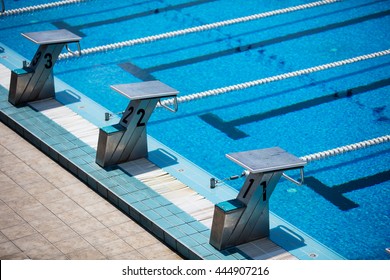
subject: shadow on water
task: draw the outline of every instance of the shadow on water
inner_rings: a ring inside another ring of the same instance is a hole
[[[353,164],[359,162],[359,161],[363,161],[377,157],[380,157],[385,155],[386,154],[390,153],[390,149],[386,149],[374,153],[370,153],[369,155],[359,157],[355,157],[354,159],[337,164],[331,165],[332,166],[327,166],[310,171],[306,172],[305,170],[305,174],[306,176],[317,173],[318,172],[322,172],[334,170],[345,166],[349,164]],[[388,155],[389,156],[390,158],[390,155]]]
[[[385,63],[357,71],[341,75],[314,83],[307,84],[297,87],[277,92],[273,92],[273,93],[251,99],[247,99],[241,102],[236,102],[229,105],[217,106],[211,108],[211,107],[206,110],[200,110],[190,113],[184,114],[180,114],[180,116],[175,116],[149,122],[149,123],[156,124],[167,122],[183,118],[200,115],[200,114],[218,110],[223,109],[230,108],[261,100],[264,99],[275,96],[279,96],[284,94],[288,94],[292,92],[301,90],[320,83],[325,84],[330,82],[335,81],[354,76],[355,75],[369,72],[376,69],[381,69],[382,67],[386,67],[390,65],[390,63]]]
[[[351,209],[359,207],[360,205],[344,196],[345,193],[370,187],[390,180],[390,170],[382,172],[369,176],[350,181],[346,183],[330,187],[324,184],[313,176],[305,177],[305,185],[337,207],[343,211],[351,210]]]
[[[312,16],[308,16],[302,19],[294,20],[287,22],[289,23],[278,24],[274,24],[277,22],[273,22],[274,25],[264,28],[255,30],[250,32],[245,32],[235,36],[231,36],[227,34],[225,36],[232,40],[247,36],[253,34],[259,33],[263,31],[273,29],[277,30],[281,28],[281,27],[290,26],[293,24],[297,24],[308,21],[313,20],[318,20],[319,17],[323,17],[335,15],[335,14],[345,12],[353,9],[362,8],[371,5],[375,3],[364,3],[356,6],[338,10],[336,11],[322,13],[319,15]],[[187,49],[189,48],[176,48],[176,49],[165,51],[160,51],[155,54],[149,54],[141,56],[135,57],[141,59],[151,57],[157,55],[162,55],[177,52],[181,50]],[[151,71],[157,71],[160,67],[164,68],[170,66],[166,66],[160,65],[162,66],[156,66],[148,69]],[[388,0],[380,0],[379,2],[383,2]],[[200,45],[194,45],[192,47],[197,47]],[[245,49],[245,47],[242,48]]]
[[[104,9],[99,10],[101,11],[91,12],[92,11],[87,11],[83,13],[61,18],[64,20],[70,20],[79,17],[83,17],[87,19],[88,18],[92,16],[97,16],[98,18],[100,14],[106,14],[110,12],[113,13],[118,10],[121,10],[127,7],[133,7],[145,4],[155,2],[152,0],[148,1],[145,1],[137,3],[128,4],[123,6],[118,7],[109,9],[110,10]],[[21,21],[19,22],[24,24],[22,24],[16,25],[4,28],[0,28],[1,29],[3,30],[12,29],[16,27],[28,27],[32,25],[32,23],[27,21]],[[44,20],[37,22],[41,24],[48,23],[52,23],[52,20]],[[55,17],[59,19],[59,16]]]
[[[216,1],[217,0],[197,0],[199,1],[194,1],[186,3],[183,3],[175,5],[170,5],[166,7],[163,7],[134,14],[115,18],[98,21],[77,25],[71,25],[63,21],[52,22],[52,24],[58,28],[62,29],[66,29],[74,33],[79,36],[83,37],[87,36],[80,29],[84,29],[104,26],[110,24],[131,20],[159,13],[164,12],[175,10],[179,10],[181,9]]]
[[[240,46],[239,48],[235,47],[221,51],[183,60],[156,66],[144,69],[150,73],[188,65],[197,63],[234,54],[241,50],[245,50],[262,48],[266,46],[271,45],[312,35],[317,34],[339,28],[345,27],[351,25],[357,24],[362,22],[388,16],[390,13],[389,9],[385,11],[376,13],[352,19],[323,26],[301,31],[261,41]],[[257,32],[250,32],[253,34]]]
[[[225,121],[215,114],[209,113],[200,115],[198,117],[210,125],[224,133],[233,140],[237,140],[243,138],[250,136],[236,128],[239,126],[279,116],[320,105],[338,100],[341,98],[346,98],[354,95],[363,93],[390,85],[390,78],[388,78],[365,85],[352,88],[346,91],[326,95],[280,108],[244,117],[229,121]]]
[[[288,40],[290,40],[326,31],[337,28],[339,28],[369,20],[386,16],[386,15],[390,14],[390,10],[377,13],[348,20],[341,22],[315,28],[294,33],[245,45],[238,48],[236,47],[217,52],[195,57],[161,65],[154,66],[142,70],[150,74],[154,72],[161,71],[169,69],[188,65],[224,56],[234,54],[243,50],[261,48],[265,46],[282,42]],[[67,25],[66,23],[53,23],[59,28],[66,28],[72,32],[77,33],[80,27]],[[192,48],[207,44],[203,44],[193,45],[190,47],[175,49],[165,52],[159,51],[157,54],[160,55],[170,53],[175,53],[180,50]],[[261,32],[261,30],[257,30],[246,33],[243,33],[237,36],[229,36],[229,39],[235,39],[236,37],[240,37]],[[312,19],[309,17],[302,20],[295,21],[284,24],[285,25],[289,25]],[[138,59],[146,58],[155,56],[156,54],[148,54],[150,55],[135,57]],[[322,16],[340,12],[349,9],[345,9],[334,12],[327,13]],[[214,44],[216,42],[212,41],[210,44]],[[113,22],[116,19],[112,19]],[[365,6],[365,4],[360,6]]]

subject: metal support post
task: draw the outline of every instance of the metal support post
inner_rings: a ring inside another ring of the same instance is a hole
[[[269,200],[278,182],[284,171],[292,169],[302,169],[306,162],[296,157],[277,147],[265,149],[257,150],[228,154],[227,157],[233,161],[246,169],[249,173],[236,199],[219,203],[215,207],[210,239],[210,244],[220,250],[235,246],[269,236]]]
[[[13,70],[11,73],[11,80],[9,92],[9,102],[14,105],[18,105],[33,101],[54,97],[54,87],[53,68],[64,46],[70,43],[77,43],[79,47],[80,37],[64,29],[59,30],[45,31],[40,32],[22,33],[23,36],[39,45],[39,47],[32,60],[28,65],[24,62],[23,68]]]
[[[178,93],[176,90],[158,81],[143,82],[130,84],[125,84],[110,86],[115,90],[131,100],[123,114],[119,123],[115,125],[100,128],[96,159],[96,162],[103,167],[128,161],[144,157],[147,157],[147,148],[146,125],[157,104],[161,98],[170,97],[175,97]]]

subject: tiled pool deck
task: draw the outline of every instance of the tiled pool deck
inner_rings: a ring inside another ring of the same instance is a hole
[[[87,186],[9,128],[0,122],[0,255],[0,259],[91,259],[95,260],[104,259],[181,259],[181,257],[136,223],[93,191]]]
[[[69,225],[73,232],[79,233],[80,246],[102,241],[101,247],[111,250],[110,243],[122,244],[128,256],[108,252],[108,256],[97,247],[85,248],[84,256],[81,249],[74,257],[84,258],[93,257],[94,248],[102,255],[95,255],[104,258],[117,257],[133,259],[144,255],[136,248],[143,243],[136,240],[149,240],[142,237],[144,233],[120,231],[116,232],[104,224],[110,222],[111,215],[103,216],[102,210],[110,206],[107,202],[119,209],[129,217],[129,223],[137,223],[154,235],[153,241],[159,240],[181,256],[188,259],[297,259],[338,259],[342,257],[316,243],[303,233],[292,228],[276,216],[271,216],[271,237],[284,247],[290,250],[291,254],[266,238],[222,251],[217,250],[209,244],[210,228],[210,221],[200,221],[165,196],[126,172],[126,168],[116,166],[103,169],[95,163],[96,151],[93,144],[88,144],[36,109],[37,105],[15,107],[8,102],[8,91],[5,86],[0,88],[0,120],[69,172],[64,178],[71,180],[62,179],[62,187],[71,188],[73,184],[87,186],[95,192],[84,189],[86,193],[93,195],[97,200],[93,204],[101,204],[103,208],[77,204],[84,194],[77,194],[82,188],[73,186],[73,191],[77,193],[73,199],[69,197],[60,189],[46,190],[42,195],[54,210],[47,207],[41,218],[45,220],[45,212],[54,219],[59,218],[59,224],[65,223],[55,212],[74,203],[83,209],[79,210],[92,216],[91,221],[84,223],[80,221],[82,214],[74,213],[76,221],[73,228]],[[197,193],[215,203],[219,200],[231,198],[231,192],[218,189],[218,196],[210,190],[187,177],[186,172],[199,172],[196,168],[190,167],[184,172],[176,172],[177,178],[184,183],[190,182]],[[28,148],[25,152],[19,151],[29,159],[23,170],[34,170],[35,165],[43,167],[44,173],[39,177],[47,181],[57,174],[56,170],[52,171],[35,159],[36,150],[30,156]],[[44,242],[48,239],[39,237],[39,230],[32,225],[24,225],[32,231],[37,231],[35,238],[42,240],[42,246],[47,245],[59,255],[44,256],[44,258],[61,257],[61,251],[67,258],[72,258],[71,252],[63,251],[58,247]],[[18,179],[10,180],[25,182],[25,188],[38,188],[39,182],[29,182],[24,172],[12,172],[12,167],[9,172]],[[162,255],[150,253],[156,258],[179,258],[161,243],[154,243],[155,248],[161,246]],[[5,213],[12,215],[19,215],[17,211],[12,212],[4,200]],[[14,241],[4,241],[11,250],[17,250]],[[56,194],[65,201],[65,207],[58,203]],[[94,237],[90,243],[82,234],[89,234]],[[22,193],[27,192],[21,185],[14,187]],[[8,193],[13,185],[9,189],[1,190],[3,200],[3,193]],[[1,164],[9,168],[6,161],[2,159]],[[166,164],[166,169],[171,169],[170,164]],[[79,222],[79,232],[75,231]],[[150,159],[156,156],[150,153]],[[4,220],[10,219],[4,214]],[[99,223],[105,226],[99,229]],[[71,245],[78,246],[76,241]],[[112,231],[117,234],[111,236]],[[72,183],[80,180],[80,183]],[[15,141],[14,147],[18,146]],[[106,199],[98,202],[102,198]]]

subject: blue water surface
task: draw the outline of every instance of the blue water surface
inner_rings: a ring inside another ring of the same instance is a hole
[[[383,50],[390,49],[390,1],[372,1],[354,0],[335,3],[207,31],[58,62],[54,70],[56,76],[113,112],[123,112],[128,101],[108,87],[113,84],[130,83],[157,79],[178,90],[181,96],[230,85],[268,77]],[[241,168],[224,157],[227,153],[278,146],[297,156],[301,156],[384,135],[390,133],[390,55],[382,57],[212,97],[181,104],[176,115],[158,108],[148,123],[148,133],[174,150],[220,179],[242,172]],[[384,248],[390,247],[390,144],[385,144],[310,163],[305,168],[305,183],[302,187],[282,180],[272,195],[270,207],[273,212],[348,259],[390,259]],[[26,14],[0,18],[0,41],[29,59],[33,56],[37,46],[21,37],[19,33],[66,28],[82,37],[81,46],[87,48],[166,32],[247,15],[275,10],[311,2],[294,0],[286,1],[202,1],[107,1],[97,0]],[[16,8],[24,5],[24,1],[11,1],[8,8]],[[243,182],[238,180],[229,184],[238,190]],[[35,0],[28,2],[41,3],[46,2]]]

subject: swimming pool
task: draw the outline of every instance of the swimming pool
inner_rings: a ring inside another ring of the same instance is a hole
[[[123,111],[128,101],[109,89],[109,85],[157,79],[177,89],[183,95],[284,73],[374,52],[389,48],[389,1],[343,1],[341,2],[184,36],[63,61],[56,64],[55,75],[113,112]],[[230,93],[181,104],[176,115],[159,109],[149,122],[149,134],[219,178],[240,174],[242,170],[225,158],[225,153],[278,146],[298,156],[304,155],[387,134],[390,128],[389,95],[389,80],[390,57],[383,57]],[[385,144],[309,164],[306,168],[305,186],[298,187],[284,180],[278,185],[272,197],[270,206],[272,211],[348,259],[390,259],[384,249],[390,246],[390,220],[389,145]],[[83,37],[81,44],[83,48],[136,38],[305,3],[310,1],[286,1],[275,3],[271,1],[246,1],[244,6],[237,1],[133,1],[117,3],[108,3],[101,1],[86,1],[82,3],[22,15],[1,18],[1,42],[28,58],[33,56],[36,46],[22,38],[19,33],[60,28],[66,28]],[[16,1],[7,3],[7,10],[24,4]],[[232,187],[239,188],[242,181],[230,181]]]

